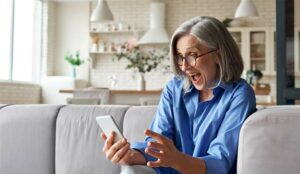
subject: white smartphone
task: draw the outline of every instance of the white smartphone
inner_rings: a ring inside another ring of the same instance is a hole
[[[104,116],[100,116],[96,117],[96,120],[98,124],[107,137],[110,136],[113,131],[116,133],[116,134],[114,142],[116,142],[120,140],[124,137],[120,130],[118,126],[111,115],[106,115]]]

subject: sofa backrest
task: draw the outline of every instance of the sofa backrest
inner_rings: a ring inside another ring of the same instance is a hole
[[[149,126],[154,116],[157,109],[157,106],[135,106],[130,108],[129,108],[125,115],[124,120],[123,129],[123,133],[129,142],[134,142],[143,141],[145,137],[144,132]]]
[[[0,105],[0,173],[11,174],[15,174],[19,173],[26,174],[91,174],[108,173],[115,174],[120,173],[120,166],[113,164],[107,160],[102,150],[104,141],[100,137],[101,131],[95,120],[96,116],[107,115],[112,115],[122,131],[124,115],[129,106],[107,106],[101,105],[87,106],[69,105],[70,106],[58,105]]]
[[[277,106],[257,111],[246,120],[242,127],[239,138],[238,161],[237,174],[272,174],[295,173],[299,173],[300,169],[300,149],[299,151],[300,143],[300,106]]]
[[[102,151],[103,146],[103,142],[100,137],[101,131],[96,122],[94,117],[108,114],[112,115],[123,132],[124,136],[131,142],[143,141],[144,137],[143,131],[149,127],[157,108],[156,106],[93,106],[31,105],[0,105],[0,173],[11,174],[21,173],[24,174],[68,174],[87,173],[91,174],[106,173],[115,174],[120,173],[120,167],[108,161]],[[238,174],[263,173],[299,173],[300,169],[300,106],[284,106],[282,107],[273,107],[257,111],[246,120],[241,130],[239,142],[238,157]]]
[[[54,161],[55,153],[55,129],[56,119],[60,106],[50,105],[13,105],[0,108],[0,173],[7,174],[54,174],[55,170],[55,165]]]
[[[105,106],[101,105],[95,106],[79,106],[72,105],[62,108],[57,116],[56,132],[55,167],[55,174],[91,174],[108,173],[115,174],[120,173],[120,167],[107,160],[102,150],[104,142],[100,136],[101,131],[96,121],[96,116],[111,115],[119,126],[122,132],[123,118],[129,106]]]

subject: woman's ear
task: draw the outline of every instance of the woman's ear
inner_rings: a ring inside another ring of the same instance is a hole
[[[220,64],[220,55],[217,53],[214,59],[214,61],[216,64]]]
[[[220,51],[218,50],[216,51],[215,62],[216,64],[220,64],[221,54],[220,56]]]

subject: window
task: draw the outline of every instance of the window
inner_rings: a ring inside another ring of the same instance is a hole
[[[297,54],[295,55],[299,49],[297,45],[297,36],[295,36],[299,22],[297,22],[300,16],[298,10],[299,5],[298,1],[290,0],[276,0],[276,20],[277,26],[276,24],[277,54],[277,100],[277,105],[294,104],[298,104],[300,97],[300,88],[295,86],[298,80],[294,77],[297,72],[295,72],[295,60],[297,60]]]
[[[42,2],[37,0],[0,0],[0,20],[1,24],[0,33],[0,79],[8,80],[25,81],[27,82],[38,81],[37,77],[39,77],[39,66],[35,66],[40,62],[40,56],[41,34],[41,16]]]
[[[6,8],[8,7],[12,7],[12,1],[2,0],[0,0],[0,23],[1,21],[0,33],[0,79],[3,79],[8,80],[11,75],[10,74],[10,70],[11,58],[10,60],[11,54],[11,41],[12,21],[12,8]]]

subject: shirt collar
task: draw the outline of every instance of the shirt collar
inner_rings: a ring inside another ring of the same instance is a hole
[[[219,87],[225,89],[223,90],[228,90],[232,89],[233,85],[234,84],[230,83],[221,82],[219,86],[217,88]]]
[[[230,83],[221,82],[219,86],[213,89],[213,93],[214,95],[218,93],[219,91],[223,89],[224,90],[231,90],[233,86],[233,85],[234,84]],[[190,86],[186,92],[184,93],[187,94],[193,91],[194,90],[198,90],[193,86],[195,85],[190,85]]]

